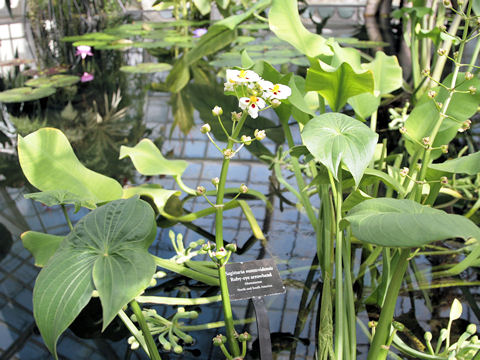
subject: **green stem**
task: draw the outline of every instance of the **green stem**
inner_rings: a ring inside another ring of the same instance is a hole
[[[140,345],[147,354],[148,356],[149,352],[145,341],[141,333],[123,310],[120,310],[118,314],[121,320],[130,332],[135,338],[139,343]]]
[[[182,325],[178,327],[181,328],[181,329],[188,332],[193,331],[200,331],[208,329],[220,328],[225,326],[225,322],[223,321],[219,321],[217,322],[213,322],[204,324],[194,325]],[[255,322],[256,318],[254,317],[252,318],[248,318],[244,319],[234,320],[234,325],[243,325]]]
[[[222,300],[228,346],[234,357],[238,357],[240,354],[240,349],[237,341],[235,337],[235,331],[231,306],[226,277],[225,269],[222,265],[218,270]],[[223,228],[224,194],[230,159],[224,158],[222,165],[218,186],[215,211],[215,240],[217,249],[223,248],[224,244],[223,237]],[[244,111],[240,120],[233,130],[232,137],[228,139],[227,149],[233,149],[234,141],[232,140],[237,138],[245,122],[248,115],[248,111]]]
[[[159,257],[153,256],[156,265],[160,267],[174,272],[185,276],[195,280],[200,281],[208,285],[217,286],[219,285],[219,280],[213,277],[188,268],[183,265],[176,264],[176,263],[170,260],[163,259]]]
[[[221,295],[216,295],[216,296],[200,298],[180,298],[170,297],[148,296],[139,296],[135,298],[136,301],[142,303],[156,304],[175,305],[186,306],[207,304],[221,301]]]
[[[174,179],[177,183],[181,190],[190,195],[196,195],[196,191],[193,189],[189,187],[182,181],[181,176],[177,175],[178,176],[174,176]]]
[[[143,315],[140,307],[138,303],[133,299],[130,303],[132,310],[136,317],[141,330],[142,330],[143,336],[146,342],[147,347],[149,351],[149,355],[150,359],[155,360],[161,360],[157,347],[151,334],[145,319]]]
[[[64,204],[61,204],[62,211],[67,222],[68,226],[71,231],[73,230],[73,226],[67,212],[66,208]]]
[[[371,345],[368,354],[367,360],[385,360],[389,351],[384,348],[390,334],[390,328],[393,318],[398,295],[408,263],[408,258],[410,253],[410,249],[400,249],[400,254],[398,262],[393,272],[393,275],[388,288],[384,303]]]
[[[191,222],[198,219],[215,213],[218,209],[211,207],[210,207],[185,215],[177,217],[169,214],[162,210],[159,211],[161,215],[169,220],[180,222]],[[223,209],[228,210],[240,206],[238,201],[231,201],[223,205]]]

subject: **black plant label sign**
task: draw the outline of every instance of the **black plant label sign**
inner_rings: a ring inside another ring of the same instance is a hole
[[[273,259],[263,259],[247,262],[229,263],[225,265],[226,271],[228,288],[231,300],[241,300],[284,293],[285,289],[276,265]]]

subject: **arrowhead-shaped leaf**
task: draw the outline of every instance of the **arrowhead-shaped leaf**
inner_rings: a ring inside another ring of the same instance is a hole
[[[345,218],[351,225],[353,235],[361,241],[387,247],[419,247],[435,241],[458,237],[466,239],[473,237],[480,240],[480,229],[472,222],[463,216],[451,214],[418,203],[411,200],[404,200],[388,198],[380,198],[364,201],[352,208]]]
[[[183,160],[168,160],[164,158],[160,151],[150,139],[143,139],[134,147],[122,146],[120,150],[120,160],[128,156],[130,157],[137,171],[143,175],[149,176],[158,175],[164,175],[181,176],[189,164]]]
[[[33,297],[35,320],[48,349],[56,356],[56,343],[59,336],[72,322],[88,302],[94,289],[98,290],[103,310],[103,330],[109,324],[122,307],[147,287],[155,271],[155,262],[147,250],[157,234],[153,210],[147,203],[137,198],[116,200],[96,209],[80,220],[69,235],[63,240],[58,249],[39,274],[35,285]]]
[[[352,66],[348,63],[344,62],[336,67],[331,66],[319,60],[312,59],[312,66],[307,70],[306,87],[306,91],[316,91],[326,99],[333,111],[337,111],[341,110],[349,98],[367,92],[373,93],[374,89],[374,82],[373,73],[369,70],[361,72],[356,72]]]
[[[174,195],[178,196],[182,195],[180,191],[170,190],[162,188],[160,185],[154,184],[145,184],[138,186],[134,186],[125,188],[123,192],[123,198],[129,198],[135,195],[139,195],[143,197],[147,197],[151,199],[156,208],[156,212],[159,213],[164,207],[169,198]]]
[[[88,169],[79,162],[67,138],[60,130],[52,128],[43,128],[25,137],[18,136],[18,153],[20,164],[25,175],[31,184],[42,191],[59,190],[64,190],[79,196],[79,201],[90,200],[97,204],[121,198],[122,188],[118,181]]]
[[[312,118],[305,126],[302,132],[303,142],[313,156],[330,170],[336,179],[340,163],[343,163],[348,169],[352,175],[357,186],[359,184],[364,172],[374,155],[378,136],[375,132],[361,122],[341,113],[328,113]]]

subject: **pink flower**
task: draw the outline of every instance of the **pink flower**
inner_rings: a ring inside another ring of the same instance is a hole
[[[202,36],[207,33],[208,30],[205,28],[196,28],[198,29],[193,30],[193,36],[194,38],[198,38]]]
[[[94,79],[94,75],[87,72],[84,72],[81,78],[81,82],[88,82],[93,80]]]
[[[88,56],[93,56],[93,54],[91,51],[91,47],[87,45],[79,45],[81,46],[77,46],[77,50],[75,55],[80,55],[82,59],[84,59]]]

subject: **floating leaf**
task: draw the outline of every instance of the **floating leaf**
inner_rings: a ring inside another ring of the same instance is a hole
[[[32,193],[24,195],[25,198],[29,198],[40,202],[49,207],[57,205],[74,204],[75,206],[75,213],[82,207],[90,209],[96,208],[95,202],[91,199],[81,199],[79,195],[77,195],[65,190],[59,190],[55,189],[42,192]]]
[[[58,74],[60,75],[55,75],[48,77],[40,77],[29,80],[24,84],[33,87],[54,87],[54,88],[71,86],[71,85],[75,84],[80,81],[80,77],[72,75],[66,75]]]
[[[27,231],[21,235],[21,239],[24,246],[34,257],[36,266],[43,267],[54,254],[65,237],[64,236],[60,236],[42,233],[34,231]]]
[[[358,186],[365,170],[374,155],[375,149],[377,143],[378,135],[365,125],[358,121],[346,115],[339,113],[328,113],[312,118],[305,126],[302,132],[302,139],[304,144],[315,158],[329,169],[332,173],[334,177],[338,179],[338,170],[340,163],[345,164],[355,180],[355,184]]]
[[[20,87],[0,92],[0,102],[7,103],[24,102],[36,100],[47,97],[55,93],[55,88],[49,87],[36,88],[26,87]]]
[[[121,66],[120,71],[132,73],[153,73],[158,72],[169,71],[172,67],[172,65],[165,63],[140,63],[140,64],[133,66]]]
[[[88,169],[79,162],[67,138],[60,130],[52,128],[43,128],[24,137],[18,136],[18,150],[19,162],[26,177],[32,185],[42,191],[59,190],[67,191],[72,194],[78,195],[78,201],[92,200],[97,204],[121,198],[122,192],[122,187],[117,181]]]
[[[473,237],[480,240],[480,229],[472,222],[463,216],[451,214],[423,205],[411,200],[404,200],[388,198],[380,198],[361,202],[350,210],[345,218],[351,225],[353,235],[361,241],[387,247],[419,247],[435,241],[459,237],[466,239]]]
[[[90,300],[93,290],[97,288],[102,305],[103,313],[103,330],[107,326],[121,309],[148,286],[156,268],[154,260],[147,250],[156,235],[156,225],[153,211],[147,203],[135,197],[127,200],[116,200],[94,210],[79,221],[72,231],[62,242],[59,248],[41,271],[36,281],[33,294],[34,318],[47,347],[57,359],[56,343],[60,335],[73,321]]]
[[[160,151],[150,139],[143,139],[134,147],[121,146],[120,151],[120,160],[126,157],[130,157],[135,167],[140,174],[148,176],[159,175],[166,175],[181,176],[189,164],[183,160],[168,160],[164,158]]]
[[[298,5],[296,0],[273,0],[271,8],[268,15],[270,29],[278,37],[283,40],[288,42],[304,54],[311,57],[315,57],[322,54],[332,55],[332,51],[326,43],[326,39],[319,35],[309,32],[302,23],[298,13]]]
[[[435,164],[430,164],[429,168],[445,172],[457,174],[463,173],[469,175],[475,175],[480,173],[480,152],[476,152],[467,156],[445,161],[446,162]]]

